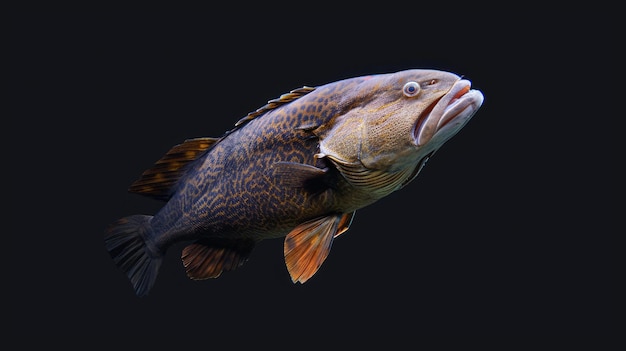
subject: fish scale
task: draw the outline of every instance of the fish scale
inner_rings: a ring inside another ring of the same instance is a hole
[[[316,87],[304,86],[282,95],[237,121],[234,127],[221,136],[190,139],[174,147],[130,186],[129,191],[165,201],[163,207],[152,216],[138,215],[125,217],[111,224],[105,231],[105,244],[115,262],[127,275],[138,296],[146,296],[154,285],[165,252],[175,243],[188,242],[181,256],[188,277],[195,280],[215,278],[246,263],[258,241],[284,237],[284,254],[287,270],[293,282],[304,283],[315,274],[328,255],[334,239],[348,230],[356,211],[402,188],[416,177],[429,157],[465,125],[482,104],[482,92],[469,89],[469,81],[449,72],[416,69],[392,73],[350,78]]]

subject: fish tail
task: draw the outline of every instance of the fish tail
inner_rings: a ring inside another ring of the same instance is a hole
[[[146,243],[145,234],[149,227],[149,221],[153,216],[141,215],[134,215],[119,219],[110,226],[105,233],[105,243],[106,247],[117,266],[125,272],[134,288],[137,296],[145,296],[150,291],[156,280],[162,259],[162,254],[150,249]]]

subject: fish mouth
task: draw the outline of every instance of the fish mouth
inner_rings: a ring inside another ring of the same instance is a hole
[[[447,140],[459,131],[469,120],[481,106],[484,98],[480,91],[471,89],[471,83],[469,80],[461,79],[455,82],[447,93],[427,107],[419,116],[414,129],[414,138],[416,146],[422,146],[429,142],[435,135],[440,134],[447,136],[443,141]]]

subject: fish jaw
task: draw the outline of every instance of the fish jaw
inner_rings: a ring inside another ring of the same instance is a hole
[[[437,143],[437,147],[442,144],[453,136],[466,124],[482,105],[484,99],[483,95],[480,91],[471,89],[471,83],[469,80],[461,79],[454,83],[450,90],[430,107],[423,112],[423,116],[419,117],[414,130],[414,142],[416,146],[422,147],[430,143]]]

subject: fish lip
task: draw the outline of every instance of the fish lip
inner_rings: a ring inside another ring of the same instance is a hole
[[[465,124],[474,114],[482,104],[483,100],[483,96],[480,91],[471,89],[471,83],[469,80],[461,79],[454,83],[448,92],[425,109],[418,118],[414,130],[414,141],[417,146],[422,146],[429,142],[435,134],[442,130],[452,128],[451,122],[455,121],[454,125],[461,126]]]

